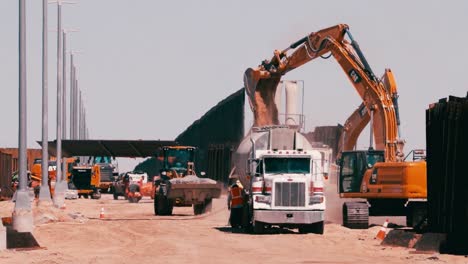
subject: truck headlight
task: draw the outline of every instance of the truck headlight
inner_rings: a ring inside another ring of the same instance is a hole
[[[257,202],[270,204],[271,202],[271,196],[255,196],[255,201]]]
[[[315,196],[311,196],[309,200],[309,205],[315,204],[319,204],[324,202],[324,196],[322,195],[313,195]]]

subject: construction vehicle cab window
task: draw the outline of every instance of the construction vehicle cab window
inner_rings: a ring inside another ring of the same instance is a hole
[[[178,173],[185,173],[187,170],[187,164],[190,162],[194,162],[194,157],[195,148],[185,148],[187,149],[180,148],[163,148],[164,169],[174,170]]]
[[[272,158],[265,158],[264,163],[265,161],[265,174],[279,174],[283,173],[288,174],[305,174],[310,173],[311,164],[309,158],[287,158],[276,157]]]

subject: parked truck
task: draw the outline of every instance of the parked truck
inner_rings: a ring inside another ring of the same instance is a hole
[[[253,128],[250,134],[244,138],[237,150],[233,155],[233,165],[230,177],[239,178],[244,188],[246,194],[244,216],[244,224],[255,233],[263,233],[265,228],[273,226],[292,228],[298,228],[300,233],[312,233],[323,234],[325,209],[324,182],[329,170],[329,159],[331,155],[331,150],[324,148],[314,149],[305,137],[295,129],[284,126],[272,126],[274,127]]]

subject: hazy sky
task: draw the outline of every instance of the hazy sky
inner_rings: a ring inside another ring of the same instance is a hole
[[[311,32],[340,23],[348,24],[354,37],[359,43],[375,73],[380,76],[386,67],[393,69],[399,90],[402,133],[407,142],[406,152],[413,148],[425,147],[425,110],[429,104],[449,95],[465,96],[468,89],[467,73],[468,57],[466,26],[468,22],[468,1],[232,1],[77,0],[77,4],[63,6],[63,23],[66,28],[79,28],[79,32],[70,34],[67,47],[82,51],[77,57],[79,83],[84,95],[91,138],[114,139],[173,139],[188,126],[218,102],[243,86],[243,73],[246,68],[258,65],[263,59],[271,58],[274,49],[282,49]],[[308,129],[318,125],[332,125],[343,123],[360,103],[359,97],[337,63],[332,58],[328,60],[318,59],[288,74],[285,78],[305,80],[305,111]],[[18,0],[0,0],[0,85],[1,89],[0,104],[0,146],[17,147],[18,140]],[[27,31],[28,147],[39,147],[35,142],[41,139],[41,31],[42,0],[27,0]],[[56,32],[49,33],[49,140],[55,139],[56,67]],[[56,28],[56,4],[49,4],[49,28]],[[365,146],[368,141],[367,137],[360,145]]]

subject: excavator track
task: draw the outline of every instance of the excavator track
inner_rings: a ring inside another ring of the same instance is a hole
[[[343,205],[343,226],[347,227],[351,229],[367,229],[369,225],[369,208],[366,202],[345,202]]]

